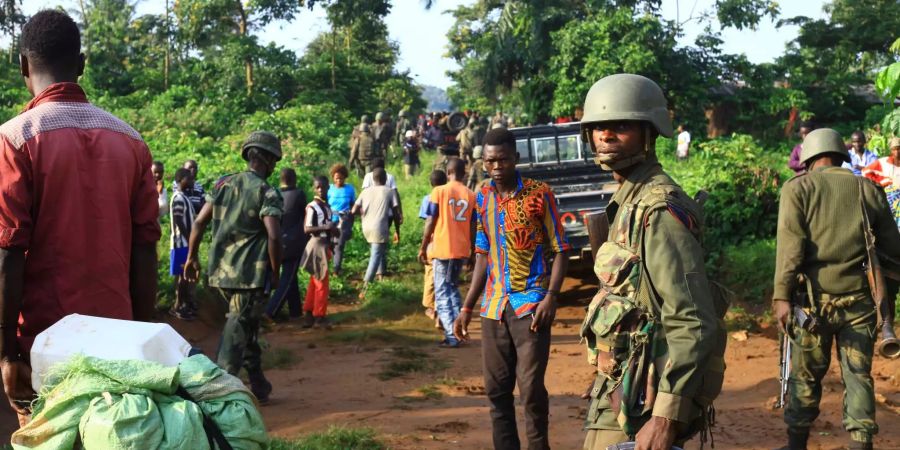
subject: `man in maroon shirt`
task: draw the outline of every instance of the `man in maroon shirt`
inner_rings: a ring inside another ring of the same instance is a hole
[[[62,11],[44,10],[35,14],[22,30],[20,61],[25,84],[34,97],[21,114],[0,127],[0,368],[4,390],[22,423],[28,413],[27,404],[33,397],[30,385],[29,351],[35,336],[65,316],[74,313],[130,320],[151,320],[156,296],[156,243],[160,237],[157,199],[150,151],[134,128],[89,103],[77,80],[84,70],[84,55],[80,53],[80,34],[75,22]]]

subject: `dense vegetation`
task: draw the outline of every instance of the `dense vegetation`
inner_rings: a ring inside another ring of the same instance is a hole
[[[657,80],[666,92],[676,122],[686,123],[697,141],[691,161],[679,164],[671,158],[672,142],[660,141],[658,150],[666,166],[691,194],[702,188],[712,193],[706,207],[710,266],[745,297],[762,300],[770,280],[777,198],[781,184],[791,175],[784,163],[793,144],[792,130],[799,119],[811,119],[844,131],[867,128],[873,148],[883,152],[884,135],[900,133],[900,114],[892,105],[900,89],[900,63],[892,45],[900,28],[900,3],[884,0],[835,0],[827,4],[826,20],[781,16],[777,3],[770,0],[717,0],[714,7],[678,21],[663,18],[660,0],[477,0],[451,11],[456,23],[447,34],[446,53],[460,64],[448,93],[458,108],[476,108],[487,114],[499,109],[521,124],[574,114],[593,80],[620,71],[640,73]],[[141,132],[157,159],[165,162],[168,176],[188,158],[200,161],[200,181],[208,186],[217,176],[244,168],[236,148],[251,130],[268,129],[280,135],[286,151],[282,165],[298,168],[303,186],[332,163],[346,159],[349,130],[361,114],[405,109],[421,113],[426,105],[409,74],[396,69],[399,45],[391,40],[384,20],[395,2],[388,0],[168,0],[165,15],[137,15],[134,0],[82,0],[72,14],[81,25],[88,69],[81,81],[92,100],[130,123]],[[774,63],[758,64],[722,51],[721,29],[753,29],[765,21],[800,25],[800,34]],[[29,98],[17,70],[15,40],[24,18],[20,0],[0,0],[0,33],[13,39],[8,54],[0,54],[0,121],[16,115]],[[326,8],[329,29],[317,36],[302,55],[259,39],[255,33],[268,23],[308,13],[309,8]],[[409,219],[404,226],[404,242],[391,257],[395,264],[413,264],[420,223]],[[428,189],[424,176],[401,185],[408,213]],[[676,45],[689,21],[706,28],[692,46]],[[353,242],[349,260],[365,260],[365,243]],[[340,278],[333,281],[334,292],[347,294],[351,288]],[[422,7],[442,8],[441,0],[420,1]],[[720,137],[702,142],[710,118],[712,134]]]

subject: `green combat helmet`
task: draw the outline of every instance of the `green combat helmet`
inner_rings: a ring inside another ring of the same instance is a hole
[[[660,87],[653,81],[643,76],[632,74],[616,74],[602,78],[591,86],[584,103],[584,112],[581,122],[582,139],[593,147],[593,141],[590,135],[593,123],[613,121],[638,121],[650,123],[658,134],[667,137],[673,137],[673,129],[665,97]],[[615,170],[630,166],[644,160],[652,150],[649,128],[645,127],[647,137],[645,141],[647,147],[643,153],[634,157],[613,163],[597,153],[594,160],[605,170]]]
[[[282,159],[282,150],[280,141],[276,135],[267,131],[255,131],[250,134],[242,145],[242,156],[244,160],[249,160],[248,155],[250,148],[256,147],[265,151],[276,157],[277,162]]]
[[[404,109],[403,109],[399,111],[398,116],[400,118],[404,118],[407,116],[408,112]]]
[[[375,116],[375,121],[382,121],[383,119],[384,114],[381,112],[377,112]]]
[[[369,123],[369,116],[367,115],[362,115],[360,119],[360,124]]]
[[[814,158],[825,153],[834,153],[838,155],[846,162],[850,162],[850,157],[846,147],[839,133],[832,129],[826,128],[822,128],[810,132],[805,138],[802,143],[802,148],[800,158],[801,162],[806,165]]]

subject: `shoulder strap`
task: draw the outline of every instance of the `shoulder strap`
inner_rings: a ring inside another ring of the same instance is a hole
[[[188,392],[184,387],[179,385],[175,394],[184,399],[197,405],[202,415],[202,419],[203,427],[208,439],[210,448],[222,450],[233,450],[233,448],[227,440],[216,423],[202,408],[199,404]]]
[[[866,250],[867,260],[866,274],[872,296],[875,302],[877,315],[877,323],[879,327],[882,322],[881,311],[881,304],[884,299],[884,282],[880,267],[875,245],[875,238],[869,218],[866,206],[864,194],[864,186],[862,177],[857,177],[860,204],[862,213],[862,224]]]

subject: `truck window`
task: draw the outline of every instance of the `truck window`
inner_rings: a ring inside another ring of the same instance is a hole
[[[559,144],[560,160],[565,161],[578,160],[582,158],[582,155],[580,151],[580,135],[572,135],[568,136],[559,136]]]
[[[555,142],[555,138],[551,136],[552,137],[534,138],[531,141],[533,151],[534,161],[535,163],[556,162],[557,160]]]
[[[516,149],[519,156],[519,164],[530,163],[531,161],[528,148],[528,143],[527,139],[523,140],[516,140]]]

